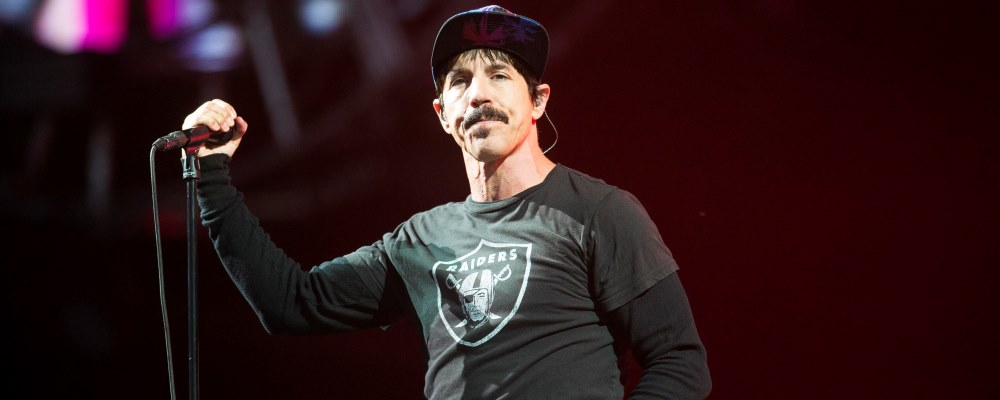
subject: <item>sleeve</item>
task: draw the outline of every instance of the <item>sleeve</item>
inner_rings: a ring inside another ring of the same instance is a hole
[[[616,189],[608,194],[598,205],[588,228],[588,244],[587,248],[590,270],[590,290],[600,312],[606,312],[620,307],[678,269],[677,265],[654,224],[638,200],[626,191]]]
[[[256,313],[267,331],[272,334],[306,334],[345,331],[384,325],[400,316],[399,297],[395,291],[402,287],[394,270],[388,264],[381,241],[343,257],[339,257],[306,271],[273,243],[243,202],[243,196],[230,183],[228,164],[231,158],[222,154],[203,157],[199,160],[202,174],[198,184],[198,197],[203,225],[207,227],[218,256],[229,275]]]
[[[706,352],[696,329],[686,294],[678,277],[675,272],[623,306],[608,313],[611,329],[617,340],[627,342],[634,357],[643,370],[638,382],[631,392],[629,400],[652,399],[693,400],[706,398],[711,390],[711,379],[707,363]]]

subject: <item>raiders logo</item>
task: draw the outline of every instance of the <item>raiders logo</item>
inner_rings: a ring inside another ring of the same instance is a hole
[[[439,314],[452,337],[461,345],[475,347],[487,342],[501,330],[516,313],[524,295],[530,272],[531,244],[499,244],[481,240],[475,250],[455,260],[438,262],[433,265],[432,272],[437,284]]]

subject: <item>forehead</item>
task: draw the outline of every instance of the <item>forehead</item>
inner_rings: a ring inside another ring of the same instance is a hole
[[[503,68],[518,69],[514,62],[512,56],[503,51],[494,49],[473,49],[464,52],[455,57],[447,71],[448,72],[459,70],[470,70],[478,68],[490,68],[492,69]]]
[[[509,74],[514,81],[530,87],[533,83],[538,84],[525,68],[523,60],[514,55],[500,49],[488,48],[478,48],[465,51],[451,58],[448,63],[441,65],[435,74],[436,94],[440,95],[444,93],[447,85],[460,73],[466,74],[483,72],[488,73],[499,71]]]

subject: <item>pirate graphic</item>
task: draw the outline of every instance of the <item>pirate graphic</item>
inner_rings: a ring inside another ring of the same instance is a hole
[[[531,244],[502,244],[481,240],[476,249],[455,260],[436,262],[432,269],[437,284],[439,314],[448,332],[458,343],[469,346],[477,346],[487,341],[499,332],[515,315],[524,295],[530,273],[531,259]]]
[[[489,310],[495,297],[494,286],[498,282],[507,280],[511,274],[510,266],[506,265],[499,274],[495,275],[488,268],[468,275],[461,281],[453,275],[449,274],[447,282],[448,288],[456,291],[466,317],[456,327],[468,326],[472,329],[482,326],[488,319],[493,320],[501,318]]]

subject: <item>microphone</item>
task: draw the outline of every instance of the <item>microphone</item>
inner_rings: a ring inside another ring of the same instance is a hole
[[[219,145],[223,144],[231,140],[236,133],[236,126],[231,127],[228,131],[222,132],[210,130],[207,126],[200,125],[195,127],[173,132],[158,139],[151,145],[158,150],[167,151],[182,147],[187,147],[198,146],[204,143]]]

